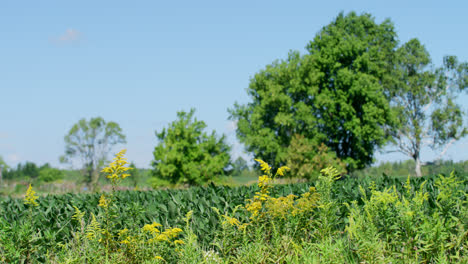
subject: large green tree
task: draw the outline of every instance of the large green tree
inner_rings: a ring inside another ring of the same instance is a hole
[[[217,137],[214,131],[210,134],[205,133],[206,124],[202,121],[197,120],[194,116],[195,110],[193,109],[189,112],[182,111],[177,113],[177,120],[173,121],[169,126],[161,131],[156,133],[159,142],[154,151],[153,171],[153,175],[158,178],[168,181],[174,184],[181,184],[200,185],[226,173],[226,169],[230,164],[230,148],[225,142],[225,136]]]
[[[392,24],[388,19],[378,25],[370,14],[359,15],[350,12],[348,15],[341,14],[331,23],[323,28],[307,46],[308,54],[301,55],[297,52],[291,52],[286,60],[275,62],[256,74],[251,80],[247,92],[252,101],[244,105],[235,104],[230,110],[230,118],[237,121],[237,136],[247,149],[274,166],[283,166],[288,158],[288,148],[294,135],[300,135],[318,144],[323,143],[336,153],[337,157],[345,162],[349,171],[372,163],[375,149],[384,145],[389,138],[387,133],[393,127],[394,121],[388,100],[387,88],[391,80],[390,75],[393,63],[392,56],[397,46],[396,35]]]
[[[122,130],[118,124],[112,121],[106,122],[102,117],[96,117],[89,120],[83,119],[79,120],[78,123],[74,124],[67,134],[64,138],[65,142],[65,154],[60,157],[60,161],[70,163],[76,160],[82,165],[85,172],[87,187],[95,188],[98,180],[100,167],[106,162],[108,153],[109,153],[114,145],[119,144],[126,143],[125,135],[122,132]]]
[[[450,145],[466,135],[468,131],[463,119],[464,113],[461,108],[456,102],[457,95],[468,86],[468,63],[459,63],[456,57],[452,56],[445,57],[443,66],[436,69],[431,65],[431,58],[424,46],[416,39],[412,39],[400,47],[396,54],[397,61],[395,69],[395,86],[392,102],[398,111],[399,129],[393,132],[394,141],[397,151],[409,156],[415,161],[415,176],[421,176],[421,151],[423,147],[428,146],[440,152],[439,158],[443,156]]]

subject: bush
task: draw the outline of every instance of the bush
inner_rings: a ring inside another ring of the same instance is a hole
[[[58,169],[54,168],[44,168],[39,171],[39,175],[38,180],[44,182],[51,182],[59,180],[62,180],[64,177],[64,172]]]
[[[214,132],[209,135],[204,131],[206,124],[202,121],[198,121],[194,116],[195,111],[193,108],[189,113],[182,111],[177,113],[178,119],[170,124],[169,127],[156,134],[160,142],[154,149],[153,175],[158,178],[177,184],[202,185],[210,181],[219,176],[227,175],[227,169],[230,165],[230,157],[229,155],[230,147],[226,144],[224,135],[218,138]]]
[[[310,180],[317,180],[321,170],[327,167],[331,166],[337,169],[339,174],[343,174],[346,173],[346,165],[337,157],[335,152],[331,151],[325,144],[319,144],[312,140],[306,138],[300,135],[295,135],[291,141],[291,143],[287,150],[286,164],[291,170],[290,176],[295,177],[304,178]]]

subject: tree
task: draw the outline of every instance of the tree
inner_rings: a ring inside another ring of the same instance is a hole
[[[244,171],[248,171],[250,169],[246,160],[239,156],[232,164],[232,168],[231,173],[232,176],[241,176]]]
[[[394,139],[393,143],[397,147],[397,151],[409,156],[415,161],[415,170],[416,176],[420,177],[422,164],[420,156],[422,148],[427,146],[440,151],[439,158],[443,156],[450,145],[466,135],[468,131],[463,122],[464,113],[459,105],[455,101],[457,94],[468,86],[468,63],[458,63],[456,56],[448,56],[444,58],[444,65],[440,68],[434,70],[431,66],[431,58],[424,46],[416,39],[412,39],[399,48],[396,54],[397,61],[395,75],[396,82],[395,93],[392,102],[398,111],[399,123],[399,129],[392,134]]]
[[[378,25],[369,14],[357,16],[354,12],[347,15],[341,14],[330,24],[322,29],[307,46],[308,54],[302,56],[297,52],[291,52],[286,60],[273,63],[255,75],[251,80],[247,92],[251,99],[250,103],[243,105],[236,104],[230,110],[230,119],[239,121],[236,132],[240,141],[246,145],[246,149],[275,167],[283,166],[288,158],[287,150],[290,145],[293,135],[297,134],[318,143],[323,143],[336,153],[337,157],[346,163],[348,171],[361,168],[372,163],[375,150],[385,144],[389,138],[388,131],[394,126],[394,118],[388,100],[389,95],[386,91],[392,66],[392,56],[397,45],[395,32],[392,23],[387,20]]]
[[[173,184],[181,184],[200,185],[219,176],[226,174],[226,170],[230,163],[230,158],[229,154],[230,148],[225,142],[225,136],[217,137],[214,131],[209,135],[204,131],[206,124],[202,121],[198,121],[194,116],[195,110],[191,109],[189,113],[182,111],[177,113],[177,120],[172,122],[167,129],[165,127],[160,133],[155,132],[159,142],[153,153],[155,159],[152,163],[153,169],[153,175],[158,178],[171,182]]]
[[[287,174],[294,177],[304,178],[310,180],[316,180],[320,174],[321,170],[329,166],[332,166],[337,169],[338,173],[342,174],[346,174],[346,166],[340,159],[336,157],[336,153],[330,150],[325,144],[321,143],[320,145],[312,140],[306,138],[300,135],[295,135],[292,139],[290,145],[287,150],[287,156],[286,165],[292,170]]]
[[[114,145],[124,143],[126,143],[125,136],[122,132],[122,130],[118,124],[114,122],[107,122],[100,117],[96,117],[89,120],[81,119],[78,123],[74,124],[64,139],[66,145],[65,154],[60,158],[61,162],[72,162],[73,159],[79,159],[84,170],[86,179],[85,181],[88,186],[94,189],[97,183],[99,175],[99,169],[105,162],[108,154]]]
[[[37,165],[35,163],[26,161],[22,167],[20,166],[18,166],[18,171],[22,171],[22,176],[29,178],[37,178],[39,175],[39,169]]]

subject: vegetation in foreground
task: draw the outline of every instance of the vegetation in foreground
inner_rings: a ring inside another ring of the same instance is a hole
[[[468,250],[468,213],[466,185],[466,177],[459,177],[454,174],[425,179],[420,185],[412,184],[409,178],[401,184],[397,181],[389,188],[373,182],[352,190],[358,192],[360,199],[354,200],[344,196],[337,196],[337,187],[346,193],[346,182],[339,180],[338,170],[331,168],[324,169],[315,184],[298,193],[284,191],[279,193],[280,186],[273,185],[274,179],[285,174],[287,167],[280,167],[273,175],[273,169],[263,161],[257,159],[264,174],[259,177],[255,192],[243,195],[245,199],[234,207],[220,195],[211,197],[214,206],[203,208],[203,203],[193,203],[201,206],[197,210],[181,211],[176,204],[178,198],[169,192],[168,202],[158,204],[166,207],[169,214],[165,221],[134,221],[147,213],[144,207],[122,200],[119,192],[115,190],[100,195],[93,211],[86,211],[77,203],[73,205],[69,196],[62,196],[62,212],[73,211],[72,216],[54,224],[51,229],[44,229],[40,222],[52,222],[53,218],[44,219],[43,205],[45,198],[39,200],[32,187],[28,188],[24,201],[16,200],[1,203],[2,216],[0,224],[0,249],[1,261],[7,263],[183,263],[450,263],[466,263]],[[114,186],[131,174],[121,151],[111,164],[103,170]],[[16,215],[11,214],[15,206],[24,208]],[[135,192],[134,195],[145,196],[145,192]],[[203,233],[196,230],[204,226]],[[227,193],[236,189],[224,189]],[[184,190],[189,196],[191,190]],[[212,202],[205,200],[205,205]],[[167,219],[178,219],[171,222]]]

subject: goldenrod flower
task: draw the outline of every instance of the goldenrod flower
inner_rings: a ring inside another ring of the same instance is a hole
[[[264,192],[256,192],[254,196],[254,199],[262,201],[267,201],[270,196],[268,195],[268,191]]]
[[[222,215],[225,219],[222,223],[223,225],[230,224],[232,226],[239,226],[240,224],[239,220],[233,217],[230,217],[226,215]]]
[[[252,214],[251,219],[255,218],[259,213],[259,212],[262,208],[262,203],[259,201],[251,201],[251,203],[247,204],[246,207],[247,211],[251,212]]]
[[[110,202],[109,199],[108,201],[103,193],[100,198],[98,206],[105,208],[107,208],[109,206]]]
[[[175,239],[174,244],[178,245],[178,244],[182,245],[186,243],[185,242],[181,240],[176,240]]]
[[[269,182],[272,181],[272,177],[271,179],[268,175],[262,175],[264,176],[260,176],[258,180],[259,181],[258,184],[259,188],[264,189],[267,187]]]
[[[178,228],[168,228],[170,229],[166,229],[163,233],[165,235],[169,238],[175,238],[181,231],[182,233],[182,229]]]
[[[110,163],[108,167],[103,168],[101,172],[107,173],[108,174],[106,177],[112,180],[113,183],[115,183],[131,175],[125,172],[132,169],[133,168],[125,167],[126,164],[128,164],[127,159],[123,157],[126,152],[126,149],[123,149],[123,150],[116,154],[116,157],[112,160],[115,160],[111,163]]]
[[[260,163],[261,169],[263,171],[267,173],[269,173],[271,169],[271,168],[267,163],[260,159],[253,159],[256,161]]]
[[[159,256],[155,256],[154,259],[156,259],[160,260],[165,261],[162,257],[158,255]]]
[[[86,232],[86,236],[89,240],[93,240],[97,238],[102,232],[103,231],[100,226],[100,224],[96,219],[95,215],[92,212],[91,214],[92,218],[91,222],[87,227]]]
[[[122,236],[128,233],[130,231],[126,228],[123,229],[118,232],[119,237],[120,236]]]
[[[81,212],[78,207],[74,206],[73,206],[75,210],[75,212],[72,217],[72,219],[73,219],[77,221],[81,221],[83,218],[85,214],[85,212]]]
[[[162,225],[158,223],[154,222],[151,224],[147,224],[143,227],[143,231],[145,231],[153,234],[154,236],[156,233],[160,233],[160,230],[156,228],[159,227],[163,226]]]
[[[28,190],[27,188],[26,194],[24,200],[24,204],[30,204],[34,206],[38,206],[39,205],[36,201],[38,198],[39,197],[35,195],[36,193],[32,188],[31,184],[30,183]]]
[[[279,168],[276,173],[277,175],[284,176],[284,171],[289,170],[290,170],[290,168],[286,166],[283,166]]]
[[[239,231],[240,230],[245,230],[249,224],[248,223],[244,223],[238,226]]]

